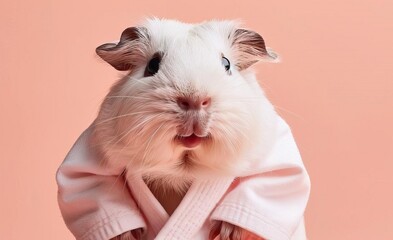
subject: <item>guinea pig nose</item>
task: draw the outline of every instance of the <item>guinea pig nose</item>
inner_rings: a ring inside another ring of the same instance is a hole
[[[180,97],[177,99],[177,103],[180,108],[184,110],[198,110],[202,108],[207,108],[209,105],[210,107],[211,99],[210,97],[200,98],[184,97]]]
[[[211,98],[210,97],[206,97],[206,98],[201,99],[201,107],[204,108],[209,107],[211,102]]]

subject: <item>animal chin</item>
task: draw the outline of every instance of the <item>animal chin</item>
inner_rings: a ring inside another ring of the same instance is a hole
[[[184,169],[188,169],[192,167],[193,165],[193,160],[192,162],[190,155],[193,154],[189,151],[185,151],[183,154],[181,161],[181,162],[180,166]]]

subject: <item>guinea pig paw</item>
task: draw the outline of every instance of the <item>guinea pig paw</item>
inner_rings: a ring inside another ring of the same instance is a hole
[[[142,228],[138,228],[131,231],[126,232],[122,234],[110,239],[111,240],[142,240],[143,230]]]
[[[212,240],[266,240],[254,234],[235,225],[225,222],[215,221],[217,222],[214,222],[209,235],[209,239]]]

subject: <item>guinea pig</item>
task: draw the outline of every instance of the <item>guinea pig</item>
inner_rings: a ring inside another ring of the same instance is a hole
[[[200,178],[213,178],[219,176],[241,176],[250,171],[250,167],[256,151],[261,158],[269,149],[274,130],[272,123],[276,116],[275,110],[266,97],[250,67],[258,61],[278,62],[278,56],[265,46],[264,39],[256,32],[240,28],[236,21],[209,21],[196,24],[188,24],[172,20],[150,19],[140,26],[127,28],[121,35],[119,42],[103,44],[96,49],[97,55],[118,70],[125,72],[124,76],[112,86],[101,106],[93,127],[92,144],[104,157],[104,163],[115,167],[124,168],[126,178],[136,174],[141,174],[151,190],[166,210],[171,214],[179,203],[193,180]],[[243,230],[228,223],[223,222],[213,225],[210,238],[232,239],[240,240]],[[114,239],[141,239],[141,230],[137,229],[119,236]],[[163,192],[170,192],[171,198],[161,196]]]

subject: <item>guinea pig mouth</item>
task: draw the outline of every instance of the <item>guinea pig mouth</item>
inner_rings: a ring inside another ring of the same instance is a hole
[[[176,141],[182,145],[187,148],[194,148],[201,144],[202,142],[208,138],[208,136],[201,137],[196,135],[194,133],[188,136],[183,136],[177,135],[175,138]]]

